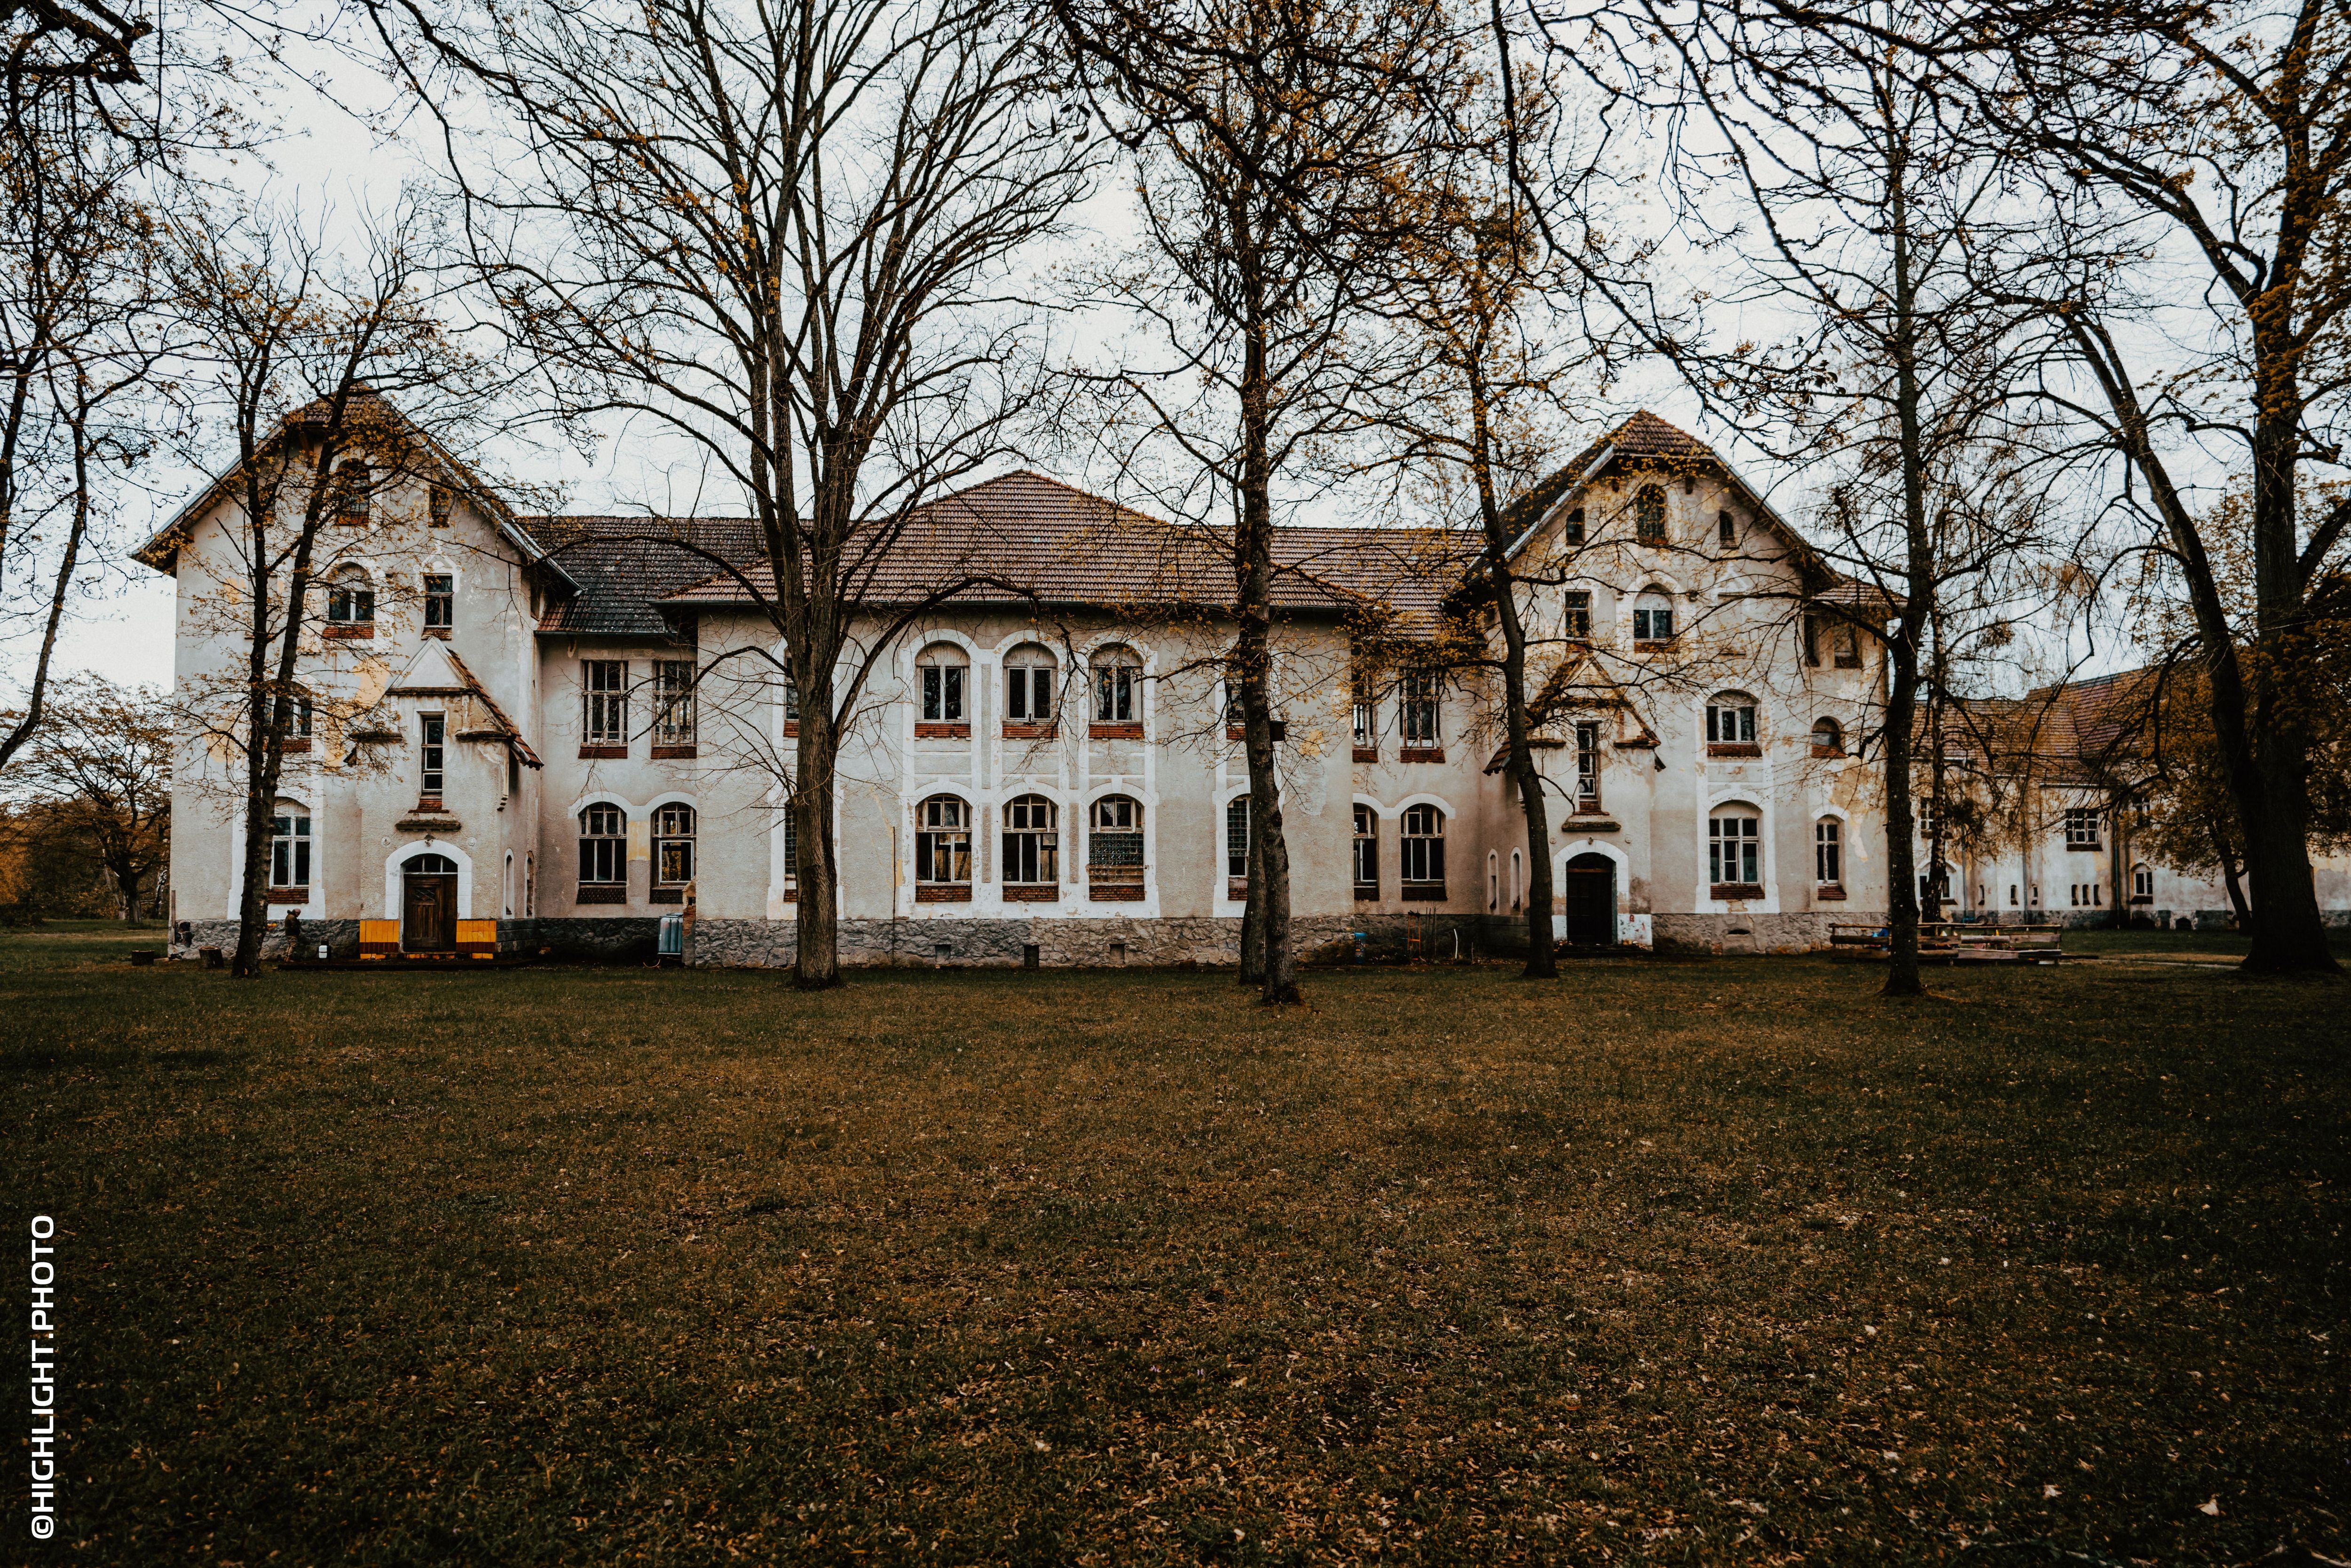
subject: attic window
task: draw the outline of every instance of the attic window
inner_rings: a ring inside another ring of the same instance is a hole
[[[1736,522],[1729,511],[1722,510],[1718,513],[1718,532],[1719,544],[1726,547],[1735,546],[1738,542]]]
[[[1562,538],[1563,543],[1571,545],[1581,545],[1585,542],[1585,513],[1583,508],[1576,507],[1568,514],[1562,525]]]
[[[447,486],[434,484],[428,489],[428,507],[430,525],[434,528],[449,527],[453,507],[453,494]]]
[[[1651,485],[1641,487],[1635,499],[1635,541],[1646,544],[1661,544],[1665,542],[1667,501],[1664,490],[1659,486]]]
[[[334,469],[332,498],[337,523],[347,526],[363,526],[370,521],[370,505],[373,481],[371,465],[347,458]]]

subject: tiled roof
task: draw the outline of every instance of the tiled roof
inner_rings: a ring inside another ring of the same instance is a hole
[[[578,593],[547,604],[538,624],[541,632],[652,638],[673,636],[675,629],[653,606],[683,588],[713,576],[716,568],[705,551],[739,566],[764,559],[764,544],[758,525],[746,517],[673,518],[623,516],[539,516],[519,519],[536,540],[579,584]]]
[[[2154,666],[2034,688],[2021,698],[1971,699],[1961,705],[1963,712],[1945,715],[1945,745],[1965,750],[1970,764],[1982,767],[1989,753],[2002,768],[2018,768],[2029,757],[2042,782],[2098,789],[2130,779],[2151,751],[2158,701],[2179,696],[2187,674]],[[1921,743],[1926,742],[1927,710],[1922,706],[1917,718]]]
[[[982,482],[920,509],[883,549],[864,562],[859,588],[867,603],[904,605],[951,588],[947,600],[960,603],[1045,603],[1134,611],[1228,606],[1236,594],[1230,550],[1217,530],[1176,526],[1029,471]],[[1475,543],[1439,529],[1284,527],[1276,532],[1273,603],[1290,612],[1389,612],[1407,635],[1433,632],[1444,592]],[[752,596],[728,576],[706,573],[668,593],[667,602],[683,605],[750,602]],[[768,564],[759,558],[744,573],[761,595],[773,592]]]

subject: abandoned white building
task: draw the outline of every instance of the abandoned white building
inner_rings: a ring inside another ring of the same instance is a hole
[[[758,533],[745,520],[517,517],[437,456],[346,504],[319,543],[324,599],[299,634],[300,716],[274,819],[268,904],[347,950],[361,919],[396,920],[410,948],[447,949],[455,919],[496,920],[504,946],[615,952],[649,947],[655,917],[693,904],[695,963],[788,964],[797,893],[785,799],[797,713],[773,666]],[[882,647],[841,756],[837,825],[844,961],[1156,962],[1234,960],[1247,879],[1246,769],[1221,684],[1231,573],[1196,535],[1025,471],[935,502],[909,525],[867,594],[869,631],[977,561],[986,575]],[[1857,747],[1883,698],[1873,594],[1836,573],[1707,446],[1644,413],[1582,455],[1517,551],[1545,680],[1541,760],[1552,800],[1555,932],[1571,940],[1794,950],[1822,944],[1832,921],[1876,919],[1886,905],[1876,788]],[[1457,652],[1490,637],[1456,534],[1372,528],[1281,529],[1275,678],[1294,910],[1302,948],[1415,928],[1432,949],[1511,942],[1528,884],[1524,825],[1497,764],[1489,673]],[[189,726],[176,775],[171,890],[188,945],[222,942],[234,923],[241,854],[234,725]],[[178,580],[175,680],[183,707],[215,691],[230,715],[244,651],[220,608],[241,517],[232,487],[216,484],[137,554]],[[664,541],[675,538],[743,568],[741,580]],[[2174,907],[2220,909],[2218,892],[2181,892]]]

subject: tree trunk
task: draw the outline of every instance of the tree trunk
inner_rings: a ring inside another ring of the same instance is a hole
[[[1240,940],[1238,985],[1262,987],[1265,976],[1265,925],[1263,916],[1264,874],[1253,810],[1246,862],[1247,892]]]
[[[794,985],[800,990],[824,990],[842,985],[838,943],[838,872],[832,829],[838,735],[833,714],[833,693],[829,679],[799,684],[801,714],[793,793],[788,807],[794,816],[796,879]],[[894,884],[890,891],[893,908],[900,893]]]
[[[1912,846],[1914,818],[1911,794],[1912,737],[1917,683],[1915,644],[1906,647],[1899,639],[1887,643],[1887,657],[1893,668],[1886,710],[1884,764],[1888,889],[1888,973],[1881,994],[1891,997],[1925,995],[1918,957],[1918,907],[1915,857]]]
[[[1887,977],[1881,994],[1894,998],[1926,994],[1918,959],[1918,890],[1912,845],[1912,744],[1917,696],[1919,651],[1934,613],[1935,564],[1926,510],[1926,459],[1918,371],[1915,281],[1911,273],[1905,158],[1897,145],[1888,157],[1895,320],[1891,341],[1896,376],[1896,395],[1907,550],[1904,583],[1907,596],[1898,633],[1886,644],[1894,668],[1888,692],[1884,739],[1889,889]]]

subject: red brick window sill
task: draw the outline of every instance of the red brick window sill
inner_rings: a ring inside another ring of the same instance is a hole
[[[267,890],[265,902],[274,904],[308,904],[310,897],[310,890],[306,887],[272,887]]]
[[[283,754],[290,756],[306,754],[309,753],[312,747],[311,740],[307,737],[288,737],[283,743]]]
[[[648,903],[680,904],[684,903],[684,887],[656,887],[649,891]]]
[[[922,883],[915,887],[916,903],[943,903],[971,902],[972,891],[968,884],[946,884]]]
[[[783,726],[783,734],[787,738],[797,737],[799,733],[799,720],[786,720]]]
[[[1116,739],[1140,740],[1144,738],[1144,726],[1139,722],[1098,723],[1089,725],[1088,738],[1095,740]]]
[[[796,883],[788,883],[782,891],[780,895],[782,902],[796,903],[798,899],[798,892]]]
[[[1090,886],[1090,899],[1096,902],[1142,902],[1144,898],[1144,888],[1138,883],[1096,883]]]
[[[653,746],[650,751],[651,758],[657,760],[695,759],[698,758],[698,747],[695,745]]]
[[[1811,756],[1816,759],[1823,759],[1841,758],[1845,754],[1842,746],[1815,744],[1811,747]]]
[[[1380,895],[1379,888],[1374,884],[1354,884],[1353,891],[1353,898],[1357,901],[1376,901]]]
[[[1379,753],[1376,747],[1363,747],[1359,746],[1353,748],[1353,762],[1360,764],[1379,762]]]
[[[577,888],[574,903],[580,904],[624,904],[629,901],[625,884],[582,884]]]
[[[1008,739],[1023,739],[1033,740],[1056,738],[1059,726],[1052,722],[1037,723],[1007,721],[1002,725],[1002,737]]]
[[[1061,889],[1054,884],[1007,884],[1002,891],[1005,902],[1059,902]]]
[[[372,639],[375,631],[372,623],[353,624],[350,623],[328,624],[321,629],[321,636],[329,639],[348,640]]]
[[[1846,900],[1847,894],[1841,885],[1824,884],[1816,888],[1815,898],[1820,901],[1842,902]]]
[[[1764,897],[1764,888],[1759,884],[1715,884],[1710,887],[1709,896],[1721,900],[1750,900]]]
[[[422,635],[426,638],[439,640],[450,640],[453,635],[453,628],[439,626],[430,626],[422,629]]]
[[[1738,758],[1760,758],[1762,754],[1760,744],[1749,742],[1708,742],[1707,750],[1709,757]]]
[[[582,744],[579,749],[579,758],[582,759],[626,759],[629,754],[629,747],[625,745],[595,745]]]
[[[1277,743],[1286,740],[1286,721],[1273,720],[1270,722],[1270,738]],[[1229,740],[1246,740],[1246,726],[1228,724],[1226,727],[1226,737]]]
[[[1228,877],[1226,885],[1226,896],[1229,901],[1241,902],[1247,899],[1249,893],[1248,880],[1244,877],[1239,878]]]
[[[1406,747],[1399,752],[1399,761],[1405,763],[1443,763],[1446,759],[1445,750],[1441,747]]]
[[[1443,902],[1447,896],[1444,883],[1407,883],[1402,886],[1402,899],[1407,902]]]
[[[935,738],[968,739],[970,733],[969,723],[918,722],[914,727],[916,738]]]

